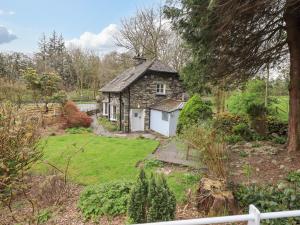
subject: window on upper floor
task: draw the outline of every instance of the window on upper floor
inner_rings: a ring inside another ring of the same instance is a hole
[[[156,86],[156,94],[159,95],[165,95],[166,93],[166,85],[163,83],[157,83]]]

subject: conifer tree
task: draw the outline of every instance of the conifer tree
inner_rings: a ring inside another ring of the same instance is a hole
[[[128,215],[132,222],[137,223],[145,223],[146,221],[146,214],[147,200],[148,186],[148,182],[144,170],[141,170],[139,174],[138,179],[136,184],[131,191],[128,206]]]

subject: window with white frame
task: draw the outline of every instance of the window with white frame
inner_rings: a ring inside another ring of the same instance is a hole
[[[108,115],[108,102],[103,102],[103,115],[106,116]]]
[[[116,105],[112,105],[111,108],[110,116],[110,120],[116,120],[117,119],[116,116],[117,112],[117,108]]]
[[[157,83],[156,88],[156,94],[163,95],[165,95],[166,90],[164,89],[166,89],[166,85],[163,83]]]
[[[162,120],[167,121],[169,120],[169,117],[167,112],[162,112]]]

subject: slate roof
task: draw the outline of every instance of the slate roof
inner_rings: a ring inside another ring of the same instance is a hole
[[[154,104],[149,107],[151,109],[153,109],[166,112],[173,112],[173,111],[182,109],[184,106],[185,102],[180,101],[172,99],[166,99],[158,103]]]
[[[122,73],[112,80],[110,82],[100,89],[101,92],[121,92],[140,77],[147,71],[151,71],[169,73],[176,73],[178,72],[169,66],[156,59],[152,60],[148,60],[143,63],[131,68],[130,68]]]

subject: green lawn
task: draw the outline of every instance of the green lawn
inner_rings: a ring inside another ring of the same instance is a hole
[[[91,185],[105,182],[118,180],[135,181],[139,170],[136,165],[139,161],[143,160],[156,149],[159,143],[153,140],[145,139],[110,138],[97,136],[90,134],[69,134],[61,136],[51,136],[41,142],[44,144],[44,159],[61,169],[65,169],[67,159],[70,155],[74,155],[69,167],[69,176],[72,182],[85,185]],[[185,200],[186,190],[190,188],[194,190],[199,181],[199,174],[190,172],[182,168],[181,170],[172,172],[166,177],[171,189],[175,192],[178,202],[182,202]],[[52,173],[53,169],[49,166],[41,163],[34,167],[33,172],[39,174],[45,174]],[[149,175],[158,168],[146,168],[147,175]],[[83,147],[84,151],[74,154],[79,147]]]
[[[64,169],[66,164],[67,158],[71,155],[75,153],[77,148],[83,147],[83,152],[78,152],[72,159],[69,169],[69,175],[72,181],[77,183],[86,185],[117,180],[126,180],[135,178],[138,170],[135,166],[138,161],[143,159],[153,151],[158,145],[157,141],[146,139],[136,139],[114,138],[96,136],[91,134],[71,134],[67,135],[50,137],[45,140],[46,144],[44,148],[44,159],[58,167]],[[34,168],[34,172],[43,173],[51,172],[51,167],[47,166],[44,164],[39,164]]]

